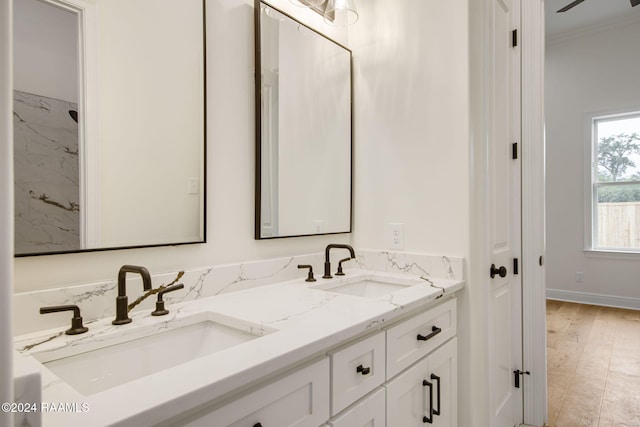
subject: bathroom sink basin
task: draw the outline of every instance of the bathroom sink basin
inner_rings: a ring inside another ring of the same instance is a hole
[[[359,280],[347,283],[343,282],[322,284],[314,286],[313,288],[342,294],[356,296],[366,298],[375,298],[384,296],[396,291],[403,290],[420,282],[399,279],[397,278],[383,278],[367,277]]]
[[[266,330],[236,319],[231,319],[208,312],[181,319],[179,325],[172,327],[171,322],[165,322],[160,330],[156,326],[152,331],[147,325],[129,333],[120,334],[112,339],[103,339],[99,336],[89,337],[86,343],[75,345],[68,351],[34,353],[33,356],[58,377],[85,396],[94,394],[148,375],[155,374],[164,370],[235,346],[257,338],[274,330]],[[99,342],[100,347],[96,348],[95,340]]]

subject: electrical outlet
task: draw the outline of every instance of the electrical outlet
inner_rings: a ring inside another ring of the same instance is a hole
[[[391,249],[400,249],[400,250],[404,249],[404,223],[389,223],[389,236],[390,240],[389,244]]]
[[[583,282],[584,278],[584,275],[582,271],[576,271],[575,276],[576,283],[577,282]]]

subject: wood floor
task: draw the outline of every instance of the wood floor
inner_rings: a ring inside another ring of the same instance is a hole
[[[595,306],[547,300],[547,346],[549,427],[593,426],[608,427],[640,427],[640,311]]]

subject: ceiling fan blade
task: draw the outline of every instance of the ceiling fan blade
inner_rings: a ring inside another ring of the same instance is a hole
[[[564,7],[558,10],[556,13],[560,13],[565,12],[571,9],[584,1],[585,0],[574,0],[574,1],[570,3]],[[631,0],[632,2],[636,1],[640,1],[638,0]]]
[[[640,0],[630,0],[632,7],[638,6],[640,4]]]

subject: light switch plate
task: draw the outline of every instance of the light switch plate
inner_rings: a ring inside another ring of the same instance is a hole
[[[187,194],[199,194],[199,180],[198,178],[190,177],[188,180],[188,187]]]

